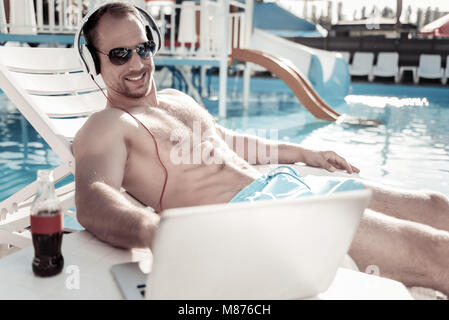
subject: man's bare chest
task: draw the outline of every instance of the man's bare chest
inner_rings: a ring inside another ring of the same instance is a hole
[[[157,142],[163,146],[172,146],[189,141],[192,143],[206,139],[209,137],[216,135],[215,123],[211,115],[206,112],[199,111],[188,107],[183,109],[168,107],[148,109],[144,112],[132,114],[137,126],[136,133],[131,136],[134,141],[144,141],[152,136]]]

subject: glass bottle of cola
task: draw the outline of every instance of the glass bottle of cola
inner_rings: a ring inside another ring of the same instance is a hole
[[[38,187],[37,194],[32,205],[30,218],[31,222],[31,226],[32,238],[35,251],[35,255],[32,264],[32,268],[35,275],[42,277],[52,276],[60,273],[63,268],[64,261],[61,250],[63,231],[63,216],[60,202],[55,193],[54,186],[53,172],[50,170],[38,170],[38,178],[37,176]]]

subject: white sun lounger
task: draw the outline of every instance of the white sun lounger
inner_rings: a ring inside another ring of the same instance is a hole
[[[373,67],[372,72],[369,76],[369,80],[372,81],[374,80],[374,77],[394,77],[395,82],[398,83],[399,81],[399,54],[396,52],[379,52],[377,60],[377,64]]]
[[[82,69],[75,51],[67,48],[42,48],[8,47],[1,46],[0,51],[0,87],[21,113],[43,138],[62,161],[61,165],[55,169],[55,182],[74,172],[74,160],[71,150],[71,140],[90,114],[101,109],[105,105],[104,98],[86,74],[80,72]],[[36,183],[32,183],[2,202],[0,208],[0,243],[7,243],[20,248],[29,245],[29,239],[20,235],[21,231],[29,225],[28,208],[36,192]],[[72,184],[57,191],[61,197],[64,211],[74,206],[73,195],[74,187]]]
[[[351,76],[369,76],[371,72],[373,66],[374,54],[369,52],[355,52],[353,57],[353,61],[350,67],[350,72]]]
[[[444,71],[441,65],[441,56],[433,54],[421,54],[420,56],[418,69],[414,81],[415,85],[419,83],[420,78],[435,79],[440,79],[443,84],[445,83],[444,76]]]

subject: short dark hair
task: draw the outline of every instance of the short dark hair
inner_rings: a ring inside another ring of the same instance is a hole
[[[83,34],[87,45],[90,47],[96,48],[96,44],[98,36],[96,30],[97,25],[101,19],[105,14],[109,14],[114,17],[123,17],[130,14],[135,16],[141,21],[144,26],[145,24],[140,14],[138,9],[134,6],[128,3],[122,2],[112,2],[104,5],[99,8],[89,17],[88,21],[84,24],[83,29]]]

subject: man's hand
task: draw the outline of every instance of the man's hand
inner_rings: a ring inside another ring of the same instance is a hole
[[[359,173],[360,169],[350,164],[343,158],[334,152],[332,151],[320,151],[304,150],[303,157],[303,161],[307,165],[314,167],[318,167],[323,168],[333,173],[336,169],[345,170],[350,174],[355,173]]]

